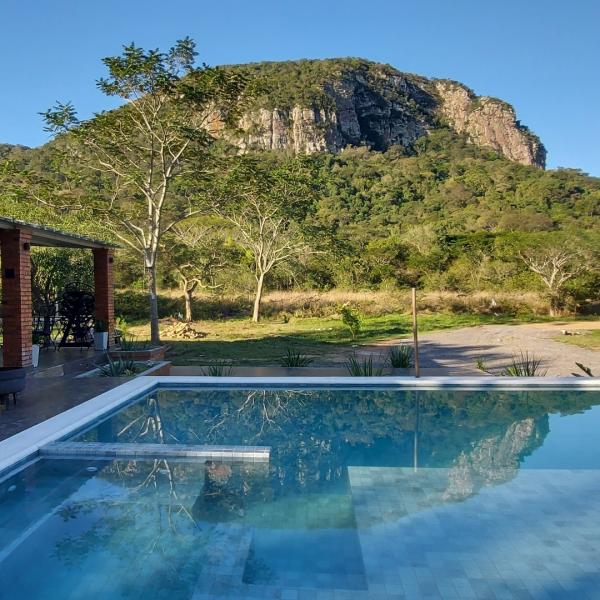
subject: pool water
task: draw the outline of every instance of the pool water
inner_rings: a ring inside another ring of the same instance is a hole
[[[460,598],[600,598],[600,393],[591,391],[403,391],[382,389],[294,390],[159,389],[72,437],[71,442],[195,444],[270,446],[270,461],[229,463],[196,459],[140,458],[136,460],[87,457],[41,459],[0,482],[0,599],[121,599],[308,598],[341,599]]]

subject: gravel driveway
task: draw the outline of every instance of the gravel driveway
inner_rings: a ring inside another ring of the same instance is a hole
[[[482,358],[492,372],[500,370],[508,364],[514,354],[527,351],[542,360],[548,376],[566,376],[579,371],[574,362],[590,366],[595,374],[600,374],[600,351],[589,350],[555,340],[565,330],[573,334],[580,331],[600,328],[600,321],[591,322],[574,322],[514,325],[487,325],[453,330],[424,333],[419,337],[421,365],[423,369],[435,369],[435,374],[444,375],[465,375],[482,374],[475,367],[478,358]],[[381,354],[385,347],[396,342],[389,341],[367,348],[372,353]],[[396,343],[407,343],[406,339]],[[360,351],[362,355],[366,347]]]

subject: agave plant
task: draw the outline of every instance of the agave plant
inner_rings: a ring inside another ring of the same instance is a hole
[[[389,355],[389,359],[390,363],[393,368],[408,368],[412,367],[413,361],[413,350],[411,346],[407,345],[401,345],[390,348]]]
[[[521,352],[519,356],[513,355],[510,365],[503,370],[501,376],[520,377],[528,377],[545,376],[547,372],[547,369],[542,369],[542,359],[537,358],[533,353],[525,352]]]
[[[301,354],[300,352],[296,352],[288,348],[286,355],[281,358],[280,362],[281,366],[290,368],[299,367],[305,367],[309,365],[313,362],[313,358],[309,356]]]
[[[589,377],[595,377],[590,367],[587,366],[582,364],[583,363],[576,362],[575,365]],[[576,376],[579,377],[582,376],[578,373],[574,373],[572,374]]]
[[[100,376],[105,377],[118,377],[135,375],[139,369],[138,369],[135,361],[129,359],[125,360],[121,358],[117,360],[113,360],[107,355],[108,363],[99,367],[100,371]]]
[[[382,376],[383,369],[374,367],[372,355],[360,361],[354,353],[344,365],[351,376],[365,377],[372,376]]]
[[[203,369],[203,374],[206,376],[216,377],[229,376],[231,373],[233,368],[230,362],[224,360],[220,361],[217,361]]]
[[[152,347],[151,342],[147,340],[139,340],[135,335],[124,334],[121,339],[120,346],[121,351],[129,351],[131,352],[147,350]]]

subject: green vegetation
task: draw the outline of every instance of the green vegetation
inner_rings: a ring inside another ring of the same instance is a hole
[[[136,336],[128,333],[122,335],[120,341],[120,351],[137,352],[147,350],[153,347],[153,343],[145,339],[140,339]]]
[[[373,360],[373,356],[366,357],[361,360],[353,353],[345,364],[345,366],[350,376],[362,377],[381,376],[383,373],[383,369],[374,367]]]
[[[391,347],[389,354],[389,359],[390,363],[393,368],[411,368],[413,365],[413,350],[412,346],[404,345]]]
[[[311,356],[319,356],[319,365],[335,363],[335,357],[346,356],[353,341],[348,331],[339,318],[311,318],[293,319],[287,324],[277,320],[264,320],[258,327],[246,318],[230,318],[225,320],[201,322],[201,326],[208,336],[200,340],[188,341],[168,338],[163,341],[170,346],[168,357],[176,365],[201,366],[220,360],[225,360],[237,365],[281,364],[281,360],[289,351]],[[456,315],[440,314],[419,316],[420,331],[424,332],[487,324],[515,324],[527,321],[546,320],[542,317],[523,316],[518,318],[469,314]],[[354,342],[362,345],[394,338],[403,338],[411,335],[411,315],[365,316],[363,329]],[[141,336],[148,335],[148,325],[132,327]]]
[[[362,328],[363,318],[361,314],[355,309],[346,305],[345,305],[340,308],[340,312],[343,324],[348,328],[351,334],[353,340],[355,340],[357,335],[359,334]]]
[[[547,369],[542,369],[543,361],[527,351],[521,351],[519,355],[513,355],[508,366],[501,371],[495,373],[489,370],[483,358],[476,359],[476,368],[491,375],[510,377],[542,377],[546,375]]]
[[[290,368],[305,367],[309,366],[314,360],[312,357],[307,356],[288,348],[286,355],[282,357],[281,362],[280,361],[281,366]]]
[[[580,335],[558,336],[554,338],[557,341],[578,346],[584,348],[595,350],[600,350],[600,329],[596,330],[591,330]]]
[[[232,366],[230,362],[223,360],[219,360],[208,366],[203,370],[206,376],[217,377],[225,377],[230,375],[232,371]]]
[[[504,376],[517,377],[528,377],[545,376],[547,371],[542,368],[542,360],[526,351],[527,352],[521,352],[519,356],[513,356],[509,365],[503,370],[502,375]]]
[[[99,366],[99,372],[101,377],[118,377],[131,376],[143,371],[146,367],[137,363],[133,360],[125,359],[121,358],[113,360],[107,355],[108,364]]]
[[[415,81],[426,82],[425,78],[412,74],[400,73],[393,67],[358,58],[341,58],[343,59],[309,60],[253,63],[228,67],[226,69],[241,75],[249,81],[253,91],[252,102],[254,106],[269,109],[290,109],[297,105],[326,109],[334,109],[332,96],[326,92],[336,83],[350,77],[357,77],[391,100],[404,104],[416,110],[416,105],[402,86],[384,86],[385,76],[401,76],[408,82]]]
[[[194,45],[186,38],[163,55],[128,45],[121,56],[104,59],[110,76],[99,83],[103,92],[136,102],[80,123],[69,104],[46,112],[48,126],[63,133],[40,149],[0,146],[0,214],[122,242],[116,260],[117,314],[133,323],[153,322],[151,339],[158,340],[158,318],[180,314],[187,320],[200,319],[209,339],[193,343],[201,354],[215,351],[214,358],[279,361],[288,349],[311,355],[329,345],[382,339],[407,333],[409,324],[399,299],[409,287],[419,287],[421,298],[429,293],[454,295],[431,310],[443,313],[422,318],[422,329],[514,319],[515,315],[590,311],[600,294],[600,180],[573,169],[547,171],[514,163],[486,148],[477,147],[440,123],[409,147],[393,146],[383,153],[362,147],[295,158],[285,152],[237,154],[223,140],[216,142],[201,126],[203,111],[215,99],[225,108],[227,124],[247,106],[291,106],[299,104],[327,107],[326,86],[352,72],[361,76],[380,94],[416,112],[427,104],[413,98],[410,83],[424,83],[418,76],[399,74],[409,86],[386,86],[380,74],[392,74],[391,68],[356,59],[270,63],[219,69],[193,67]],[[89,280],[90,260],[78,262],[64,251],[56,262],[51,250],[36,255],[39,267],[34,282],[45,304],[44,286],[62,290],[71,276],[82,286]],[[388,293],[389,305],[370,308],[369,303],[320,306],[319,299],[293,309],[262,301],[263,294],[305,292],[320,296],[339,291]],[[144,142],[156,129],[139,131],[135,112],[149,108],[155,99],[161,107],[153,127],[175,135],[164,189],[153,156],[127,149],[151,147]],[[252,314],[257,321],[259,312],[265,319],[282,318],[283,324],[266,323],[259,329],[246,329],[238,325]],[[173,350],[183,361],[195,360],[182,341]],[[98,152],[111,155],[107,172],[98,166]],[[125,161],[133,161],[125,179],[119,173]],[[232,353],[224,351],[227,339],[238,346]],[[221,323],[214,319],[232,319],[230,331]],[[274,329],[285,326],[273,344]],[[250,348],[263,345],[253,358]],[[239,347],[242,332],[248,347]]]

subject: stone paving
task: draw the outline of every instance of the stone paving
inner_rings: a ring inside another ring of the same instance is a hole
[[[243,565],[253,558],[254,534],[240,526],[219,525],[219,536],[230,541],[233,553],[201,577],[193,596],[193,600],[214,600],[218,598],[278,598],[292,600],[469,600],[594,600],[600,598],[600,521],[597,517],[597,499],[600,492],[600,473],[592,470],[524,470],[506,483],[488,487],[460,502],[450,501],[445,493],[451,476],[450,469],[426,469],[350,467],[349,474],[356,519],[356,533],[360,542],[362,573],[355,572],[340,585],[340,571],[328,580],[312,573],[298,573],[298,580],[283,577],[280,569],[271,583],[248,584]],[[279,539],[281,556],[294,549],[284,534]],[[356,557],[346,556],[350,571],[356,571]],[[344,558],[344,547],[336,551]]]

